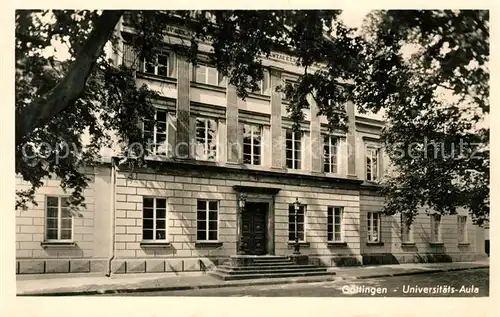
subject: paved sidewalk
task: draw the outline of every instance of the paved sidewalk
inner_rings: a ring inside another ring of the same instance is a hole
[[[299,283],[326,282],[353,279],[361,279],[392,276],[410,275],[485,268],[489,268],[489,261],[472,262],[438,263],[387,265],[374,266],[330,268],[336,275],[289,278],[256,279],[252,280],[223,281],[205,274],[198,273],[190,275],[157,274],[115,275],[108,277],[103,276],[75,275],[60,274],[47,276],[41,275],[27,275],[17,276],[17,295],[43,295],[47,296],[78,295],[90,295],[110,293],[122,293],[156,291],[182,290],[226,287]]]

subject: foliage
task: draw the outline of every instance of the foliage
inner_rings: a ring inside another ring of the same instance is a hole
[[[489,112],[489,15],[487,11],[473,10],[441,11],[419,10],[374,12],[366,25],[367,43],[363,72],[356,80],[356,101],[375,112],[383,108],[388,120],[383,132],[386,150],[391,160],[393,170],[382,183],[386,199],[385,212],[389,214],[400,212],[408,214],[408,218],[412,219],[422,207],[446,214],[455,214],[460,207],[469,210],[477,223],[483,223],[489,216],[489,128],[481,121]]]
[[[385,212],[390,213],[401,212],[418,213],[418,205],[430,207],[444,213],[454,213],[456,208],[467,207],[480,223],[489,213],[489,169],[488,130],[472,131],[473,126],[489,111],[489,50],[488,11],[374,11],[361,34],[343,24],[339,18],[340,10],[289,10],[143,11],[121,11],[57,10],[47,11],[17,10],[16,18],[16,128],[26,121],[33,104],[43,105],[49,94],[56,92],[57,85],[72,87],[63,80],[76,71],[70,67],[85,59],[95,61],[82,75],[88,75],[84,88],[76,89],[77,97],[61,110],[55,108],[48,112],[52,119],[33,127],[28,133],[16,133],[16,172],[33,185],[30,191],[19,193],[18,206],[24,207],[45,178],[53,174],[62,179],[62,186],[72,189],[72,205],[77,206],[83,202],[83,191],[88,182],[84,168],[100,162],[100,149],[111,146],[111,132],[118,134],[123,155],[134,153],[130,146],[134,141],[146,146],[137,122],[153,113],[152,101],[159,96],[145,86],[137,87],[134,78],[135,70],[126,66],[116,66],[100,51],[94,60],[87,44],[113,23],[105,14],[114,17],[124,14],[126,23],[138,31],[129,41],[141,57],[155,57],[163,44],[163,31],[167,25],[176,24],[192,30],[192,37],[182,45],[171,44],[171,48],[194,64],[198,63],[199,45],[206,41],[214,48],[208,58],[236,89],[239,97],[245,98],[263,76],[262,58],[276,50],[293,54],[304,71],[295,84],[288,83],[280,88],[290,101],[287,106],[296,129],[303,118],[303,109],[308,108],[307,97],[312,96],[318,105],[320,115],[327,116],[330,130],[347,129],[347,118],[344,107],[347,100],[354,100],[360,111],[385,112],[389,121],[382,134],[396,173],[383,181],[383,192],[388,197]],[[437,149],[437,160],[422,146],[414,151],[423,154],[414,159],[405,150],[401,156],[400,147],[407,148],[413,143],[422,144],[423,139],[444,141],[447,145],[461,141],[480,144],[479,159],[470,159],[470,151],[452,159],[443,158],[451,149]],[[41,53],[55,41],[67,44],[71,58],[62,62]],[[30,144],[49,144],[52,153],[36,152]],[[417,45],[418,50],[408,59],[404,49],[408,43]],[[61,144],[72,144],[73,149],[61,157]],[[102,41],[116,44],[117,34],[113,33]],[[453,101],[443,99],[439,89],[454,97]],[[144,157],[140,155],[130,162],[142,165]],[[90,140],[81,139],[85,131]]]

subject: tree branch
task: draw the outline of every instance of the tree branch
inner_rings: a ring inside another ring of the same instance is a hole
[[[21,144],[24,138],[33,132],[36,128],[44,126],[55,116],[69,107],[71,107],[81,94],[96,61],[113,32],[116,25],[124,12],[121,10],[104,10],[101,16],[99,17],[93,30],[75,61],[71,65],[66,75],[54,88],[47,96],[39,99],[24,108],[16,114],[16,146]]]

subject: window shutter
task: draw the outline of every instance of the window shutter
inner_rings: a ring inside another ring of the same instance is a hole
[[[139,62],[138,55],[132,45],[127,43],[123,43],[123,64],[128,67],[131,67],[136,69],[139,67],[137,67]]]
[[[283,129],[282,127],[282,139],[285,141],[282,144],[282,168],[287,168],[286,161],[286,129]]]
[[[169,112],[167,116],[168,142],[168,151],[170,151],[166,154],[170,157],[174,157],[177,155],[176,146],[177,121],[175,114],[170,113]]]
[[[189,152],[190,158],[196,158],[196,118],[194,117],[190,117],[189,120]]]
[[[238,125],[237,134],[238,146],[239,150],[238,157],[238,162],[241,164],[243,161],[243,144],[244,128],[244,124],[243,122],[239,122]]]
[[[266,70],[264,70],[264,76],[262,82],[263,90],[263,94],[268,95],[269,95],[269,72]]]
[[[168,73],[170,77],[177,77],[175,73],[176,71],[176,55],[172,52],[170,52],[168,56],[168,64],[169,70],[168,68]]]
[[[222,76],[222,75],[219,71],[218,73],[218,85],[222,87],[226,87],[226,77]]]

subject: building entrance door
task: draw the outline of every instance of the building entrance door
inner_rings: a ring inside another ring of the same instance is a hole
[[[241,247],[245,254],[252,255],[263,255],[267,254],[267,244],[266,237],[267,231],[266,227],[269,204],[260,202],[246,202],[245,209],[242,214],[242,240],[243,244]]]

